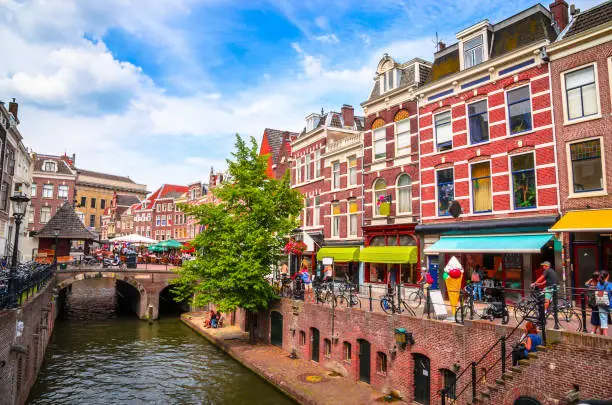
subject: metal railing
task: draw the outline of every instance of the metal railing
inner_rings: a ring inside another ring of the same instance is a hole
[[[53,265],[42,265],[32,262],[23,264],[19,264],[13,280],[13,291],[9,288],[10,281],[10,269],[3,269],[0,273],[0,309],[6,309],[21,305],[30,297],[42,289],[54,275],[55,271]]]

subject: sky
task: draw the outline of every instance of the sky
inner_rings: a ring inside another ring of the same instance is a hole
[[[26,146],[38,153],[76,155],[76,167],[126,176],[154,191],[161,183],[182,184],[207,180],[211,166],[224,169],[237,134],[254,137],[259,143],[265,127],[300,132],[308,114],[322,110],[339,110],[342,104],[352,104],[361,115],[360,103],[368,98],[378,62],[385,52],[401,63],[417,56],[432,61],[436,35],[448,45],[456,42],[455,33],[486,18],[493,24],[535,4],[525,0],[209,0],[0,0],[0,101],[8,102],[13,96],[19,103],[20,130]],[[596,0],[581,0],[573,2],[583,10],[601,2]]]

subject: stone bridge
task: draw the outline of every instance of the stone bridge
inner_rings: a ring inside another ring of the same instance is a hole
[[[160,302],[160,293],[165,289],[169,287],[171,280],[178,278],[178,275],[171,271],[163,270],[155,270],[133,269],[125,270],[97,268],[91,268],[65,269],[57,271],[57,288],[60,290],[67,288],[76,281],[92,278],[111,278],[121,282],[118,286],[127,284],[138,292],[138,302],[134,302],[133,309],[141,319],[146,319],[153,320],[158,318]]]

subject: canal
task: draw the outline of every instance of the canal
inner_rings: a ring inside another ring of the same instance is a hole
[[[74,284],[57,323],[47,350],[45,361],[28,400],[29,404],[235,404],[253,404],[287,405],[295,403],[218,349],[182,323],[172,311],[151,325],[121,310],[120,300],[108,280],[86,280]]]

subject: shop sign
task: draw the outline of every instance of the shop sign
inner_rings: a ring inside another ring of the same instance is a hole
[[[392,200],[392,196],[389,194],[390,195],[380,196],[377,202],[377,204],[379,208],[379,214],[382,216],[390,216],[390,209]]]
[[[333,258],[329,257],[324,257],[322,260],[323,265],[333,265]]]

